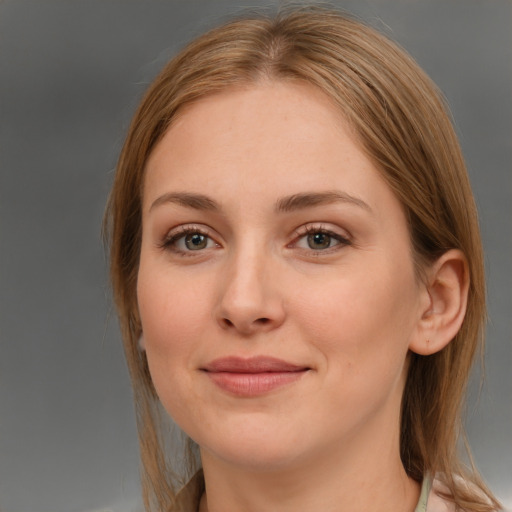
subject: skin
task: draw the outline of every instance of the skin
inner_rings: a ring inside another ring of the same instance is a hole
[[[409,350],[420,347],[427,354],[443,344],[425,330],[439,325],[433,317],[433,296],[446,297],[444,281],[457,285],[461,266],[438,263],[446,278],[430,290],[415,276],[406,218],[400,204],[337,111],[323,93],[306,85],[267,82],[206,97],[183,111],[154,150],[147,164],[143,195],[143,232],[137,294],[150,373],[163,406],[182,429],[199,444],[207,486],[200,510],[253,512],[271,511],[413,511],[419,496],[419,485],[407,477],[399,457],[399,413]],[[202,369],[212,360],[227,356],[248,357],[267,355],[309,368],[297,381],[254,397],[239,397],[218,387]],[[294,194],[335,192],[344,197],[277,211],[275,205]],[[196,232],[205,237],[198,250],[190,241]],[[191,194],[207,196],[210,202],[190,201]],[[321,249],[311,241],[321,240],[328,247]]]

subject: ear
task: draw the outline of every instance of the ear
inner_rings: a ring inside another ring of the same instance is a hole
[[[409,347],[411,351],[421,355],[430,355],[443,349],[457,334],[462,324],[466,311],[469,286],[469,273],[467,261],[464,255],[460,250],[452,249],[445,253],[428,268],[426,273],[427,279],[424,285],[424,297],[421,308],[421,314],[416,331]]]

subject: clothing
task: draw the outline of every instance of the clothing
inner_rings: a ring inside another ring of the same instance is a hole
[[[438,480],[425,477],[423,481],[419,500],[414,512],[455,512],[455,508],[454,504],[440,497],[435,491],[443,491],[443,486]],[[205,487],[202,470],[199,470],[194,476],[178,494],[176,506],[172,512],[194,512],[198,511],[199,503]]]
[[[174,507],[170,512],[194,512],[198,511],[201,497],[205,489],[204,478],[202,469],[199,470],[177,495],[177,500]]]
[[[444,486],[436,479],[433,480],[427,476],[423,481],[419,501],[415,509],[415,512],[455,512],[455,506],[453,503],[446,500],[438,495],[439,492],[444,490]]]

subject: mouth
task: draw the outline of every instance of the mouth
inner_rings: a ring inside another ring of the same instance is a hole
[[[276,358],[263,356],[249,358],[229,357],[214,360],[201,369],[212,382],[221,389],[233,395],[244,397],[252,397],[265,394],[277,389],[291,384],[301,379],[311,368],[290,363]]]

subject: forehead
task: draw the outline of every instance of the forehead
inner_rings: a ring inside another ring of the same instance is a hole
[[[227,180],[238,183],[249,180],[262,182],[269,178],[274,182],[282,177],[294,176],[294,180],[306,187],[316,186],[319,178],[324,180],[323,189],[332,188],[335,168],[358,167],[363,175],[362,168],[379,179],[378,173],[361,148],[356,137],[334,102],[316,87],[302,83],[265,82],[208,96],[183,109],[150,155],[146,167],[146,185],[150,187],[153,178],[162,178],[174,187],[202,185]]]
[[[319,128],[349,130],[340,111],[331,99],[316,87],[302,82],[265,81],[261,83],[228,89],[215,94],[208,95],[180,109],[176,117],[160,142],[150,155],[149,164],[157,158],[165,139],[172,139],[180,146],[179,139],[205,146],[209,149],[224,149],[226,145],[231,152],[236,150],[234,143],[246,150],[256,143],[260,144],[265,141],[269,144],[278,135],[280,144],[287,139],[296,140],[312,140],[313,131]],[[174,147],[175,152],[179,147]]]

